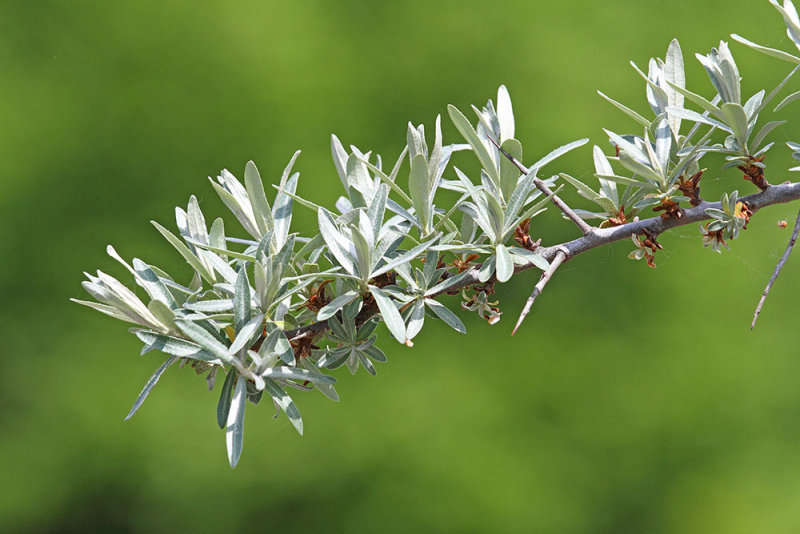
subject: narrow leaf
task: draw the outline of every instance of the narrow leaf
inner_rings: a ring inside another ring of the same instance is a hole
[[[388,262],[383,266],[372,273],[371,276],[373,278],[385,273],[397,267],[397,266],[408,262],[425,252],[429,248],[436,242],[439,236],[437,235],[430,239],[401,254]]]
[[[800,98],[800,90],[791,94],[786,97],[775,107],[774,111],[777,112],[790,103]]]
[[[165,353],[180,357],[209,362],[226,361],[197,344],[186,340],[165,335],[146,330],[133,330],[134,334],[146,345],[146,350],[158,350]]]
[[[800,57],[797,57],[783,51],[759,45],[736,34],[732,34],[731,37],[735,40],[753,49],[773,57],[796,64],[800,64]]]
[[[251,319],[239,329],[235,338],[229,349],[229,354],[235,355],[248,345],[249,343],[261,329],[264,319],[263,315],[259,314]]]
[[[334,377],[307,370],[286,366],[276,366],[267,369],[260,375],[265,378],[279,378],[292,379],[323,383],[334,383],[337,381]]]
[[[510,249],[513,254],[529,262],[541,270],[546,271],[550,266],[549,262],[537,253],[518,247],[514,247]]]
[[[458,317],[448,308],[439,302],[432,299],[425,299],[425,304],[442,320],[451,327],[462,334],[466,334],[466,328]]]
[[[665,89],[669,107],[683,108],[684,104],[684,95],[672,86],[684,88],[686,84],[682,51],[677,39],[674,39],[670,42],[665,59],[664,68],[664,77],[668,85]],[[670,114],[669,119],[670,130],[677,141],[679,135],[681,119]]]
[[[264,188],[264,184],[261,180],[261,176],[255,163],[248,161],[244,168],[244,183],[250,203],[253,209],[253,214],[260,231],[264,235],[272,226],[272,215]]]
[[[465,140],[469,143],[480,162],[495,184],[499,184],[499,179],[498,172],[493,160],[488,151],[487,148],[479,138],[475,130],[469,120],[454,106],[448,105],[448,113],[452,121]]]
[[[189,249],[186,245],[182,242],[171,232],[155,221],[150,221],[156,228],[200,276],[208,282],[213,283],[216,281],[206,268],[194,254]]]
[[[335,225],[332,215],[325,208],[321,208],[318,212],[318,221],[320,232],[328,248],[343,268],[350,274],[355,275],[355,271],[353,259],[347,248],[347,241]]]
[[[419,332],[424,324],[425,310],[423,299],[418,299],[414,304],[410,315],[406,330],[406,335],[407,339],[413,339]]]
[[[246,323],[250,320],[251,298],[251,294],[249,282],[245,266],[241,265],[236,279],[235,290],[233,301],[234,307],[234,325],[236,332],[239,332]]]
[[[735,103],[724,103],[721,107],[722,112],[726,116],[728,124],[736,137],[740,147],[746,150],[748,138],[748,119],[743,107]]]
[[[382,318],[386,324],[389,330],[398,342],[405,343],[406,339],[406,331],[405,324],[402,317],[396,307],[393,301],[378,287],[370,285],[368,287],[376,302],[381,313]]]
[[[429,227],[430,215],[429,192],[429,177],[427,165],[424,155],[418,153],[411,161],[411,170],[409,178],[409,190],[413,206],[417,217],[426,232]]]
[[[280,188],[276,196],[275,203],[273,210],[275,247],[280,250],[287,241],[292,219],[293,207],[293,201],[298,183],[299,173],[294,173],[286,182],[282,183]],[[299,154],[299,150],[295,155]]]
[[[206,330],[194,322],[183,320],[177,320],[176,324],[181,331],[185,334],[193,341],[222,361],[226,363],[230,363],[231,359],[228,351],[228,347],[225,346]]]
[[[470,274],[468,270],[450,277],[436,285],[432,287],[425,292],[425,296],[429,296],[446,292],[450,288],[456,285],[461,282],[464,278]]]
[[[703,97],[673,83],[668,81],[668,85],[674,90],[709,113],[716,116],[720,116],[720,110],[713,102],[709,101]],[[668,106],[670,107],[674,107],[678,109],[684,109],[679,106]],[[670,113],[669,109],[665,110]]]
[[[496,265],[497,279],[500,283],[508,281],[512,276],[514,271],[513,261],[507,248],[502,244],[498,244],[496,247]]]
[[[217,422],[220,429],[224,429],[228,419],[234,387],[238,374],[235,369],[230,369],[227,374],[221,391],[217,407]]]
[[[153,374],[147,382],[137,398],[133,406],[127,415],[124,420],[130,419],[136,412],[145,400],[160,378],[167,368],[171,366],[174,362],[178,360],[178,356],[170,356]]]
[[[670,114],[681,118],[708,125],[713,126],[719,129],[727,132],[733,134],[733,130],[725,124],[719,121],[691,110],[686,109],[672,108],[671,107],[666,110]]]
[[[235,468],[238,462],[242,452],[244,420],[246,401],[246,381],[240,377],[237,380],[228,416],[226,432],[226,442],[229,460],[231,467]]]
[[[555,149],[535,163],[531,168],[531,171],[535,173],[539,169],[561,156],[574,149],[585,145],[590,140],[587,138],[574,141],[559,147]]]
[[[284,411],[299,434],[303,435],[303,423],[299,411],[290,396],[274,381],[270,379],[265,379],[265,390],[270,394],[277,405]]]
[[[357,291],[350,290],[338,296],[332,301],[319,310],[317,316],[317,320],[320,321],[325,320],[333,316],[343,307],[354,300],[359,294]]]
[[[786,123],[788,121],[772,121],[765,124],[756,135],[753,139],[750,149],[752,151],[757,151],[762,143],[766,137],[770,133],[776,128]]]
[[[649,127],[651,121],[650,121],[637,112],[613,99],[609,97],[600,91],[596,92],[604,99],[622,111],[634,120],[645,127]]]
[[[89,307],[109,316],[122,321],[137,324],[142,324],[136,320],[112,306],[91,301],[87,301],[73,298],[69,301]]]
[[[500,127],[500,138],[498,141],[501,145],[507,140],[513,139],[515,134],[515,123],[510,95],[505,85],[501,85],[498,90],[497,101],[497,116]]]

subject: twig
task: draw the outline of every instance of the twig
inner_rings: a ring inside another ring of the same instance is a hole
[[[551,201],[561,210],[564,215],[574,222],[576,226],[580,229],[584,236],[592,232],[593,228],[580,217],[549,188],[542,180],[534,175],[533,180],[534,185],[544,194],[551,197]],[[524,174],[528,175],[531,171],[520,162],[516,158],[501,147],[491,136],[487,136],[491,143],[508,159]]]
[[[512,332],[512,336],[514,335],[521,324],[530,311],[535,300],[541,293],[552,276],[561,264],[566,260],[567,256],[564,250],[559,250],[550,264],[550,266],[541,276],[533,291],[527,300],[523,309]]]
[[[677,227],[711,219],[706,213],[708,208],[722,209],[720,202],[703,202],[697,206],[685,209],[681,218],[663,219],[659,216],[641,220],[614,227],[594,229],[591,233],[575,239],[552,246],[541,246],[536,249],[537,253],[552,264],[559,251],[565,250],[568,257],[572,258],[587,251],[621,240],[630,239],[631,235],[642,234],[646,231],[656,234],[660,234]],[[800,200],[800,182],[795,183],[773,184],[767,190],[738,199],[747,202],[753,213],[767,206]],[[328,329],[327,320],[324,320],[285,331],[287,338],[293,339],[309,332],[316,334]],[[455,291],[479,283],[478,276],[480,266],[475,266],[457,284],[429,297],[435,298],[449,291]],[[515,272],[520,272],[534,267],[531,263],[521,266],[515,266]]]
[[[780,273],[788,258],[793,248],[800,233],[800,211],[799,211],[792,235],[785,251],[783,255],[777,264],[769,281],[763,293],[755,310],[753,319],[751,325],[751,330],[753,330],[756,322],[773,284]]]

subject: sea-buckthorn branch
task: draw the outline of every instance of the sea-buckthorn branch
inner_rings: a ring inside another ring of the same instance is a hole
[[[134,258],[129,264],[110,245],[107,252],[134,277],[138,292],[103,271],[88,275],[83,287],[95,301],[72,300],[138,327],[131,330],[144,344],[143,352],[156,350],[169,355],[144,386],[128,416],[136,412],[166,369],[177,361],[188,362],[213,385],[217,377],[224,377],[217,409],[217,424],[224,429],[229,461],[235,467],[242,451],[245,401],[271,400],[302,435],[304,422],[286,389],[315,390],[336,401],[335,378],[324,372],[346,365],[352,374],[362,367],[374,376],[373,361],[386,362],[386,355],[375,345],[377,318],[382,320],[395,340],[411,347],[427,316],[436,316],[459,333],[467,331],[460,318],[437,298],[445,294],[463,294],[462,308],[475,311],[492,325],[502,313],[490,299],[496,283],[510,280],[513,275],[535,266],[543,271],[513,328],[515,332],[562,263],[592,249],[631,238],[636,247],[628,257],[652,261],[661,234],[675,227],[713,219],[700,227],[704,243],[717,251],[744,230],[753,213],[766,206],[800,199],[800,182],[770,186],[763,178],[769,133],[786,121],[771,121],[756,129],[757,118],[798,69],[794,70],[769,93],[762,89],[744,102],[739,72],[727,43],[723,41],[707,55],[697,54],[718,94],[710,101],[686,88],[682,52],[676,39],[671,42],[664,60],[651,58],[647,74],[633,66],[646,81],[652,119],[603,96],[642,127],[636,135],[605,131],[617,155],[608,157],[600,146],[593,147],[595,186],[561,172],[544,181],[536,175],[543,166],[588,142],[586,137],[558,147],[528,167],[522,164],[523,143],[516,139],[513,110],[507,88],[499,86],[496,103],[473,109],[479,117],[477,124],[451,105],[447,113],[464,142],[444,145],[440,117],[435,120],[433,145],[429,145],[424,126],[408,124],[406,146],[391,169],[351,144],[349,152],[334,134],[330,150],[346,195],[337,199],[335,213],[297,195],[296,152],[282,173],[276,194],[270,202],[254,162],[246,164],[243,183],[225,169],[211,184],[248,235],[247,239],[228,237],[222,217],[208,225],[196,197],[174,211],[180,237],[156,222],[156,228],[194,270],[192,281],[185,287],[161,269]],[[706,202],[699,196],[700,160],[710,153],[725,157],[724,169],[738,167],[762,191],[741,199],[736,191],[725,192],[719,202]],[[530,222],[550,201],[581,231],[581,237],[546,247],[530,237]],[[291,231],[293,203],[316,211],[319,234],[305,238]],[[560,176],[597,207],[591,210],[573,209],[558,196],[552,182]],[[479,182],[449,163],[453,153],[468,149],[481,165]],[[800,50],[800,22],[790,1],[770,2],[781,11],[793,42]],[[800,213],[792,237],[755,310],[753,325],[800,232]],[[733,38],[760,52],[800,65],[800,58],[738,37]],[[435,197],[439,188],[459,192],[462,197],[448,207]],[[800,160],[800,143],[787,142],[795,159]],[[406,158],[409,166],[408,180],[398,178]],[[776,111],[797,98],[798,92],[786,96]],[[663,214],[639,220],[646,208]],[[693,124],[687,133],[681,133],[681,120]],[[701,108],[702,113],[685,107],[686,101]],[[453,254],[452,264],[445,261],[444,254]],[[585,220],[600,219],[596,228]],[[228,244],[245,245],[232,251]]]
[[[550,246],[540,246],[535,251],[552,264],[559,265],[587,251],[638,235],[649,233],[656,236],[674,228],[711,219],[705,212],[709,209],[721,209],[721,202],[710,202],[704,201],[698,205],[684,210],[682,217],[665,219],[659,216],[641,220],[609,228],[592,228],[588,234],[573,240]],[[800,200],[800,182],[788,182],[778,185],[772,185],[764,191],[740,198],[740,201],[747,202],[753,213],[767,206]],[[327,321],[319,321],[306,326],[284,332],[290,340],[320,333],[328,329]],[[481,283],[478,278],[480,266],[471,268],[458,283],[439,293],[430,296],[437,297],[447,292],[465,288]],[[515,274],[534,267],[530,264],[515,266]],[[551,273],[539,288],[538,295],[552,275]]]

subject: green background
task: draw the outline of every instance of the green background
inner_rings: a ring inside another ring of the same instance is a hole
[[[2,365],[0,392],[0,527],[3,532],[545,532],[549,533],[800,532],[800,399],[797,331],[800,259],[790,260],[753,333],[748,328],[754,306],[790,234],[795,207],[775,206],[758,213],[729,253],[702,249],[696,226],[684,227],[662,237],[656,271],[626,259],[629,242],[594,250],[565,265],[547,288],[521,332],[510,338],[511,326],[537,276],[527,271],[499,290],[504,319],[493,327],[465,313],[466,337],[432,321],[408,350],[382,334],[389,359],[375,377],[338,371],[339,405],[313,393],[296,397],[307,426],[302,438],[266,404],[248,409],[244,454],[236,471],[227,466],[223,433],[215,425],[216,396],[188,369],[171,369],[133,420],[121,421],[160,358],[154,353],[138,358],[139,344],[120,323],[67,301],[87,296],[80,286],[83,270],[122,273],[104,251],[106,244],[188,278],[188,269],[148,222],[152,218],[174,228],[173,208],[195,193],[208,218],[224,213],[206,178],[226,167],[240,177],[246,161],[254,158],[267,182],[275,182],[294,150],[301,148],[299,193],[330,208],[341,190],[329,154],[329,134],[393,160],[404,145],[407,120],[428,125],[452,103],[463,109],[495,97],[500,82],[510,89],[528,162],[567,141],[586,136],[607,149],[601,127],[633,132],[636,125],[594,94],[597,88],[647,114],[643,83],[626,63],[663,55],[672,37],[682,40],[690,87],[709,97],[712,88],[693,56],[734,31],[768,45],[791,49],[779,17],[766,1],[741,0],[477,2],[60,2],[38,0],[0,2],[0,310]],[[747,94],[774,86],[789,66],[733,44]],[[753,193],[755,188],[710,160],[702,184],[706,198],[717,199],[724,188]],[[575,230],[551,211],[533,222],[533,234],[549,245],[575,236]],[[593,169],[588,146],[562,160],[558,169],[589,180]],[[769,158],[768,179],[788,180],[786,150],[779,147]],[[307,234],[315,230],[313,213],[297,208],[296,229]],[[776,131],[774,141],[799,140],[796,120]],[[446,139],[457,141],[454,127],[444,119]],[[456,164],[471,169],[471,156],[461,155]]]

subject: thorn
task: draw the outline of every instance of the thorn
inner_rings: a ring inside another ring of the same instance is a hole
[[[534,289],[532,293],[527,300],[525,305],[516,323],[511,335],[515,335],[515,334],[525,318],[530,311],[534,302],[540,293],[539,289],[537,284]]]
[[[539,281],[534,287],[533,291],[527,300],[525,305],[512,332],[512,336],[514,335],[523,321],[530,311],[536,299],[541,293],[552,276],[558,268],[567,258],[567,254],[564,249],[559,249],[549,268],[542,274]]]

